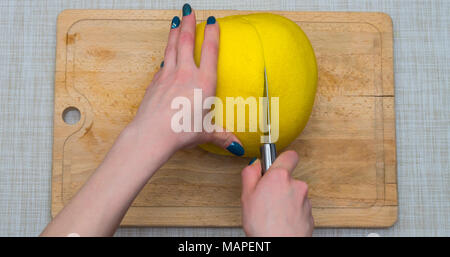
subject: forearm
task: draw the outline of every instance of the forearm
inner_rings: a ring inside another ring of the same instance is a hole
[[[55,218],[42,233],[43,236],[65,236],[71,233],[76,233],[82,236],[107,236],[113,234],[134,199],[157,169],[165,163],[175,150],[174,145],[155,131],[140,131],[137,126],[129,125],[120,135],[102,163],[78,193],[72,199],[69,203]]]
[[[181,25],[179,17],[175,16],[171,23],[169,37],[163,62],[150,83],[134,119],[133,124],[129,125],[119,137],[102,163],[82,188],[48,226],[41,235],[57,235],[64,236],[74,232],[84,236],[112,235],[136,196],[158,168],[164,164],[176,150],[187,147],[210,142],[239,156],[244,155],[244,150],[238,138],[230,132],[221,130],[210,132],[205,131],[197,132],[175,133],[171,126],[175,114],[180,112],[172,107],[174,99],[181,97],[195,103],[195,89],[202,89],[202,97],[211,97],[215,95],[216,85],[219,38],[219,26],[214,17],[209,17],[204,33],[204,41],[209,43],[202,46],[202,57],[199,67],[194,60],[195,31],[196,25],[195,14],[186,3],[183,7],[183,16]],[[183,124],[194,119],[194,108],[190,104],[190,117],[183,117]],[[186,40],[178,40],[181,34],[187,34]],[[202,110],[202,114],[206,114],[206,110]]]

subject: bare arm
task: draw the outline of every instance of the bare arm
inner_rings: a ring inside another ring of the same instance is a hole
[[[135,118],[122,132],[101,164],[82,188],[42,232],[41,236],[65,236],[72,233],[76,233],[82,236],[108,236],[114,233],[132,202],[143,187],[156,171],[179,149],[207,142],[211,142],[236,154],[242,154],[242,151],[235,151],[235,147],[241,147],[239,140],[232,133],[224,132],[217,132],[175,133],[171,127],[171,119],[176,111],[171,108],[171,103],[174,98],[181,96],[186,97],[193,103],[194,89],[201,89],[204,97],[215,96],[218,46],[219,38],[219,27],[216,22],[208,24],[205,28],[205,36],[200,67],[196,66],[193,58],[195,33],[195,13],[185,6],[181,26],[178,17],[173,17],[164,59],[164,64],[154,77],[145,94]]]
[[[136,126],[130,124],[120,135],[103,162],[82,188],[71,201],[43,231],[42,236],[65,236],[71,233],[76,233],[82,236],[108,236],[113,234],[135,197],[153,174],[171,155],[175,149],[173,143],[166,139],[154,137],[157,133],[142,134]],[[166,145],[163,147],[156,147],[159,145]]]

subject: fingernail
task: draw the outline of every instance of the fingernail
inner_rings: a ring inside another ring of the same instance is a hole
[[[161,69],[164,65],[164,61],[162,61],[160,65]]]
[[[187,16],[191,14],[192,10],[190,5],[187,3],[186,2],[183,6],[182,10],[183,16]]]
[[[211,24],[215,24],[216,22],[216,20],[214,16],[209,16],[207,20],[207,25]]]
[[[250,161],[248,165],[250,165],[254,163],[257,159],[257,157],[253,157]]]
[[[180,23],[180,18],[178,16],[174,16],[171,23],[171,29],[174,29],[178,27]]]
[[[236,142],[232,142],[226,149],[233,154],[237,156],[241,156],[245,153],[244,149],[240,144]]]

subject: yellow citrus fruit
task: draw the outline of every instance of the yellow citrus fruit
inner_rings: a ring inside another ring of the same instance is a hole
[[[282,16],[266,13],[257,13],[255,14],[230,16],[217,19],[220,29],[220,37],[216,96],[222,100],[223,106],[223,120],[218,119],[214,122],[228,130],[233,131],[242,143],[245,150],[245,156],[253,157],[260,156],[259,150],[262,133],[259,124],[257,132],[249,132],[249,120],[250,108],[245,108],[245,120],[246,131],[237,133],[237,113],[234,114],[234,124],[229,124],[226,118],[226,97],[241,97],[245,100],[249,97],[262,97],[264,89],[264,65],[266,68],[270,97],[278,97],[279,107],[278,139],[276,143],[278,152],[290,144],[301,132],[305,127],[311,113],[314,101],[317,83],[317,66],[313,49],[306,35],[296,23]],[[205,22],[197,24],[195,52],[195,62],[199,65],[204,34]],[[226,151],[211,144],[203,144],[202,148],[213,153],[224,154],[231,154]]]

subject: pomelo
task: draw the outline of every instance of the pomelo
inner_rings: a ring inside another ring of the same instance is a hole
[[[234,128],[227,124],[226,117],[226,97],[241,97],[245,99],[249,97],[262,97],[264,88],[264,64],[266,68],[270,97],[278,97],[279,103],[279,116],[277,148],[279,152],[297,138],[306,125],[312,110],[317,86],[317,66],[313,49],[306,35],[296,23],[282,16],[266,13],[254,13],[256,14],[230,16],[217,19],[220,29],[220,37],[217,82],[216,96],[222,100],[224,113],[223,120],[215,119],[216,124],[233,131],[242,143],[245,150],[245,156],[251,157],[260,156],[259,150],[262,133],[258,124],[258,132],[249,132],[249,108],[246,108],[246,132],[237,132],[237,120],[235,112]],[[199,66],[202,45],[204,36],[205,21],[197,25],[196,33],[195,60]],[[231,154],[226,151],[211,144],[203,144],[202,148],[208,151],[219,154]]]

